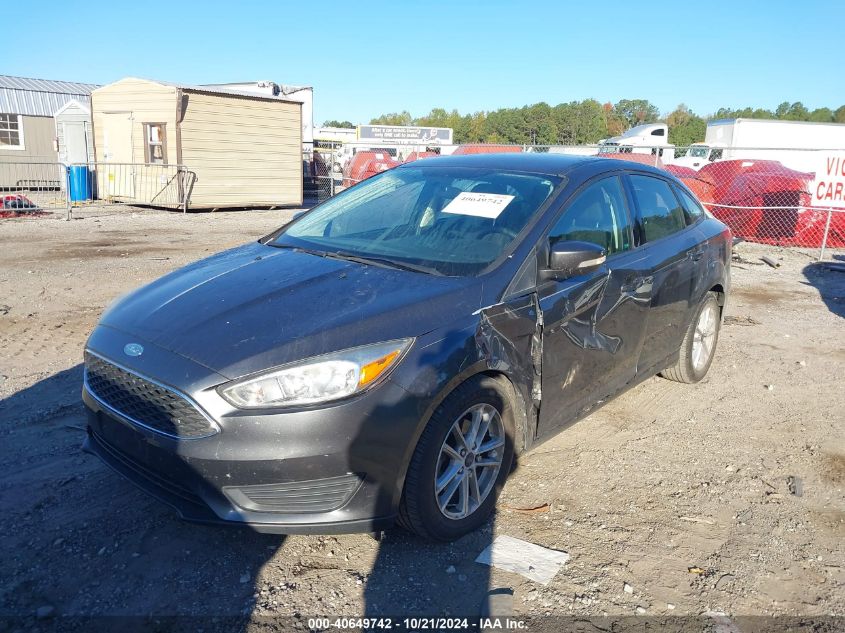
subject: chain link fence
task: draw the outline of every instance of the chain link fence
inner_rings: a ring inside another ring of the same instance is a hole
[[[512,152],[562,154],[619,159],[652,166],[674,175],[689,187],[711,213],[729,226],[736,237],[749,241],[781,246],[792,246],[818,249],[822,259],[827,248],[845,248],[845,193],[825,207],[811,204],[815,173],[830,154],[841,150],[819,149],[710,148],[700,145],[677,147],[669,145],[641,146],[600,145],[572,146],[477,144],[451,145],[405,145],[379,146],[371,144],[333,142],[311,146],[305,165],[313,184],[313,202],[319,202],[374,175],[405,163],[448,155]]]
[[[22,162],[0,161],[0,213],[5,216],[50,211],[65,211],[69,220],[75,208],[99,205],[136,205],[187,211],[196,175],[184,166],[178,165],[92,162],[81,164],[70,164],[43,162]]]

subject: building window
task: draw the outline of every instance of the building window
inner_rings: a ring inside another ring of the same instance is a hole
[[[23,149],[23,134],[20,116],[15,114],[0,114],[0,149]]]
[[[162,123],[149,123],[144,124],[145,136],[145,162],[149,164],[167,164],[166,133],[166,125]]]

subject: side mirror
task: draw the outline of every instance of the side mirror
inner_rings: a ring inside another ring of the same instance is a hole
[[[542,272],[545,278],[561,280],[595,271],[606,261],[606,252],[604,248],[593,243],[578,241],[559,241],[550,247],[548,268]]]

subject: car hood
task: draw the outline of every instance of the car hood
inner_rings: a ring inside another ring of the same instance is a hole
[[[480,302],[480,284],[472,278],[449,278],[337,260],[255,243],[233,249],[177,270],[119,300],[102,317],[101,324],[187,357],[230,379],[300,359],[370,343],[422,335],[477,309]]]

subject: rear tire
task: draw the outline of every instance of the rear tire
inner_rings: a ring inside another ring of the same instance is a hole
[[[716,293],[708,292],[705,296],[694,316],[689,326],[680,349],[679,359],[675,365],[662,371],[660,375],[667,379],[687,384],[697,383],[706,375],[714,358],[721,324],[721,316]]]
[[[399,510],[399,525],[425,539],[439,541],[453,541],[480,527],[493,511],[498,495],[510,471],[514,452],[513,445],[514,416],[500,380],[489,376],[476,376],[457,387],[436,409],[421,436],[410,462]]]

